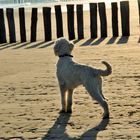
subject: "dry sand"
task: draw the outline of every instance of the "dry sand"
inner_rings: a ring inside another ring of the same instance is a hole
[[[54,42],[45,43],[41,41],[34,43],[26,43],[4,44],[0,45],[0,140],[10,140],[8,139],[18,140],[22,139],[29,140],[94,140],[118,140],[122,139],[127,140],[140,140],[140,40],[139,33],[138,16],[133,16],[134,21],[130,23],[133,25],[133,36],[126,38],[119,37],[117,38],[113,38],[109,37],[105,39],[98,38],[95,40],[88,39],[88,37],[80,41],[75,40],[75,48],[73,52],[75,61],[100,68],[105,68],[101,63],[101,60],[105,60],[111,63],[113,68],[113,72],[111,76],[103,78],[103,92],[108,101],[110,109],[110,119],[102,120],[102,109],[96,102],[92,100],[83,87],[79,87],[75,90],[74,99],[73,112],[71,115],[65,114],[59,114],[60,106],[60,98],[58,85],[55,73],[56,68],[55,65],[58,59],[58,58],[54,56],[52,47]],[[137,15],[137,9],[135,11],[134,15]],[[133,11],[135,8],[133,5],[132,7]],[[67,35],[67,31],[65,28],[65,32]],[[42,40],[41,36],[38,40]]]

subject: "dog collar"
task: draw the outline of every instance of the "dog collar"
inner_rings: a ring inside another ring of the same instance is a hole
[[[72,55],[68,54],[62,54],[64,55],[59,55],[59,57],[67,57],[65,56],[74,57]]]

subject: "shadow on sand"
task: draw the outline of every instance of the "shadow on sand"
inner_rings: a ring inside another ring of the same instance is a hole
[[[106,45],[105,44],[109,45],[110,44],[124,44],[128,42],[129,38],[130,37],[125,36],[127,37],[113,37],[108,40],[108,38],[102,38],[90,39],[84,40],[86,41],[81,44],[80,42],[82,41],[77,39],[72,41],[74,42],[72,43],[76,44],[79,43],[79,46],[97,46],[101,44],[103,41],[104,43],[102,44]],[[39,42],[28,42],[20,43],[20,42],[9,44],[11,43],[8,43],[0,44],[0,50],[4,50],[10,48],[12,48],[14,50],[22,48],[27,49],[31,49],[36,48],[41,49],[46,48],[53,45],[54,43],[54,41],[52,41],[46,42],[43,41]],[[140,43],[140,37],[138,40],[138,43]]]
[[[124,36],[126,37],[122,37],[118,40],[117,44],[124,44],[128,42],[129,38],[129,36]]]
[[[2,44],[0,46],[0,50],[4,50],[12,47],[20,44],[19,42],[15,43],[10,43],[12,44],[8,43]]]
[[[41,49],[46,48],[54,44],[54,41],[46,42],[43,41],[39,42],[31,42],[33,43],[29,42],[19,43],[21,42],[14,43],[10,43],[12,44],[8,43],[0,44],[0,51],[10,48],[14,50],[21,49],[22,48],[27,49],[31,49],[36,48]]]
[[[97,135],[100,131],[105,130],[105,129],[109,122],[109,119],[102,119],[100,123],[96,126],[91,129],[90,129],[80,136],[79,138],[71,137],[66,133],[66,129],[67,125],[72,125],[69,122],[69,120],[71,116],[70,114],[62,113],[61,113],[52,127],[53,128],[50,128],[46,135],[41,139],[44,140],[53,140],[51,139],[56,140],[85,140],[90,139],[95,140],[97,139]]]
[[[26,140],[22,137],[11,137],[3,138],[5,137],[0,137],[0,140]]]
[[[129,38],[130,37],[125,36],[127,37],[114,37],[110,38],[108,42],[106,43],[107,42],[103,43],[108,45],[111,44],[109,45],[114,44],[124,44],[128,42]],[[98,38],[96,39],[89,39],[87,40],[82,44],[79,46],[96,46],[100,44],[109,38]],[[117,38],[118,40],[116,43]]]

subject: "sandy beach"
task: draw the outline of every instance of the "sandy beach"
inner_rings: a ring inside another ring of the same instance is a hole
[[[121,37],[121,28],[120,31],[120,37],[112,38],[111,32],[110,9],[107,10],[108,20],[108,30],[109,36],[104,39],[98,38],[94,40],[89,38],[89,11],[84,11],[85,23],[84,25],[85,29],[85,39],[81,40],[74,40],[75,46],[73,53],[74,59],[77,62],[103,69],[105,67],[101,63],[102,60],[106,60],[112,65],[113,71],[111,76],[103,78],[103,94],[108,100],[110,112],[110,119],[106,119],[102,120],[102,109],[97,102],[93,101],[84,88],[81,86],[76,89],[74,95],[73,114],[59,114],[60,108],[60,96],[58,84],[56,77],[56,63],[58,58],[54,56],[53,49],[54,42],[56,38],[55,33],[55,22],[54,15],[52,12],[53,41],[48,42],[44,42],[44,31],[43,26],[42,13],[40,12],[38,16],[38,33],[37,37],[38,41],[33,43],[28,42],[24,43],[19,43],[19,42],[11,44],[8,43],[4,44],[0,44],[0,140],[78,140],[140,140],[140,27],[138,21],[138,10],[136,0],[130,2],[131,30],[131,37]],[[27,31],[28,41],[30,38],[30,8],[27,12]],[[15,11],[15,19],[17,24],[16,28],[17,32],[17,40],[19,40],[18,13]],[[65,36],[67,37],[67,27],[64,25]],[[63,18],[66,22],[66,13],[63,13]]]

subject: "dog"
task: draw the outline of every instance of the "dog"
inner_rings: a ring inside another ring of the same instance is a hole
[[[106,69],[104,70],[98,69],[85,65],[79,64],[73,61],[72,58],[73,58],[72,54],[71,54],[74,47],[74,44],[63,37],[62,37],[57,40],[56,41],[54,45],[54,54],[59,57],[59,59],[57,65],[57,69],[56,73],[58,80],[59,85],[61,94],[61,98],[62,110],[59,112],[64,113],[64,112],[71,113],[72,113],[72,98],[73,92],[76,87],[82,84],[94,100],[96,100],[102,107],[104,111],[103,118],[109,118],[109,108],[106,100],[102,93],[102,76],[107,76],[111,74],[112,72],[112,68],[110,64],[104,61],[101,62],[106,66]]]

